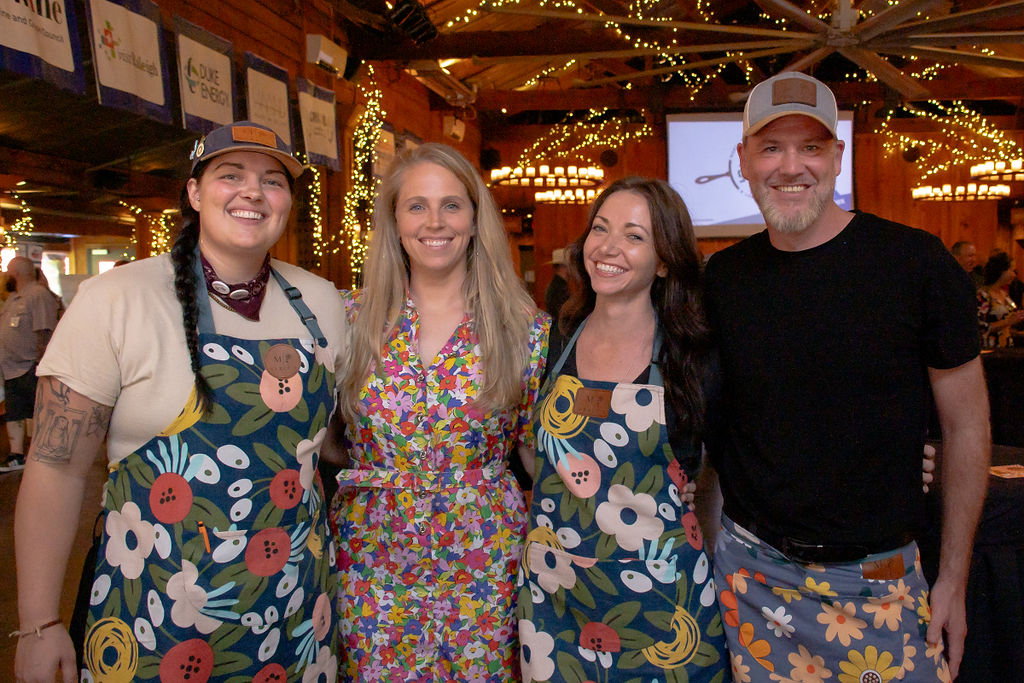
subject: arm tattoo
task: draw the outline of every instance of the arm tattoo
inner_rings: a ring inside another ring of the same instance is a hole
[[[62,406],[66,407],[69,405],[70,397],[70,388],[62,382],[55,380],[48,382],[51,396],[59,402]],[[44,399],[40,386],[39,396],[37,398],[41,400]]]
[[[110,419],[112,412],[112,408],[100,405],[93,407],[90,413],[88,424],[86,428],[86,436],[98,436],[102,439],[105,435],[109,426]]]
[[[37,409],[35,437],[33,447],[34,459],[49,464],[66,464],[70,461],[76,442],[85,422],[86,412],[68,407],[61,407],[54,402],[48,402]]]

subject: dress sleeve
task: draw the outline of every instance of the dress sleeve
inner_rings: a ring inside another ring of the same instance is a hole
[[[549,337],[551,326],[550,316],[542,312],[538,312],[531,327],[529,343],[530,351],[528,365],[524,374],[523,392],[518,411],[517,431],[519,436],[517,446],[534,447],[533,409],[538,396],[548,359]]]

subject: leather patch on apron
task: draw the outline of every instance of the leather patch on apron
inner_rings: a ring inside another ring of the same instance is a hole
[[[600,419],[607,418],[610,412],[611,390],[581,387],[576,393],[573,405],[573,414]]]
[[[861,563],[862,575],[863,579],[884,580],[895,580],[905,576],[905,567],[903,557],[901,553],[897,552],[890,557],[875,561]]]
[[[297,374],[301,365],[301,360],[297,351],[290,345],[281,343],[271,346],[266,352],[263,359],[265,368],[271,375],[278,379],[285,380],[290,378]]]

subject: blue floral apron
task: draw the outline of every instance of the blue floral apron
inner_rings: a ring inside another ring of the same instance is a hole
[[[325,365],[328,344],[299,291],[273,272],[313,339],[246,340],[215,334],[208,296],[199,296],[201,369],[215,393],[211,411],[200,420],[195,391],[173,424],[112,468],[105,490],[105,527],[92,586],[84,649],[83,681],[207,681],[246,682],[335,680],[337,629],[332,610],[336,583],[333,579],[334,547],[326,526],[322,485],[316,472],[318,453],[334,403],[334,375]]]
[[[657,364],[651,363],[649,384],[598,382],[559,374],[582,329],[582,324],[559,358],[541,392],[535,419],[538,452],[530,526],[522,561],[517,609],[524,681],[582,681],[691,682],[728,680],[725,640],[709,563],[693,507],[681,504],[680,491],[688,479],[668,441],[663,388]]]

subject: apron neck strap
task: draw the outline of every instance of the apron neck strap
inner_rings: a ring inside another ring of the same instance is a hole
[[[661,375],[658,364],[658,359],[662,342],[662,338],[660,326],[656,317],[655,330],[655,334],[652,346],[652,354],[650,371],[649,376],[649,384],[658,386],[662,385]],[[576,343],[579,336],[585,326],[589,315],[577,328],[563,349],[560,356],[550,371],[549,376],[554,377],[559,374],[564,364]]]

